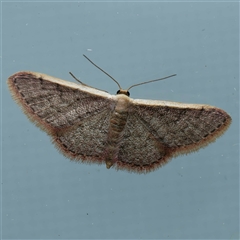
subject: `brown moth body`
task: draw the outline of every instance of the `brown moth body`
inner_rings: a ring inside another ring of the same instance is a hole
[[[106,151],[107,152],[106,157],[106,164],[107,168],[109,168],[113,165],[115,161],[117,161],[119,149],[123,135],[123,131],[127,121],[128,115],[128,108],[130,101],[129,102],[130,98],[125,95],[121,94],[116,96],[117,100],[115,108],[111,115],[110,123],[109,126],[107,143],[108,143]]]

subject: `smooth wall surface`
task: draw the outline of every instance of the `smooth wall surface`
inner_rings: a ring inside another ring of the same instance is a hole
[[[235,2],[83,2],[6,2],[2,3],[2,170],[2,239],[9,239],[157,239],[239,239],[239,4]],[[78,164],[67,159],[58,152],[51,143],[49,136],[31,123],[12,99],[6,84],[7,77],[18,71],[25,70],[40,72],[70,81],[74,81],[68,72],[72,72],[86,84],[115,94],[118,88],[114,82],[83,58],[82,54],[86,54],[92,60],[119,81],[122,87],[126,88],[132,84],[176,73],[176,77],[167,80],[138,87],[131,89],[131,98],[164,100],[188,103],[199,103],[212,105],[223,109],[232,116],[233,121],[228,131],[214,143],[194,153],[176,158],[162,168],[148,174],[142,175],[111,169],[107,170],[105,165],[94,165]]]

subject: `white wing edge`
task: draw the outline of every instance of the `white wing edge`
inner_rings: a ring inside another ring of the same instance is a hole
[[[217,108],[212,106],[203,104],[189,104],[177,102],[164,101],[154,100],[135,99],[134,99],[132,99],[132,103],[137,105],[160,106],[164,106],[178,108],[189,108],[193,109],[212,108]]]
[[[28,73],[34,75],[38,78],[41,78],[47,81],[48,81],[60,84],[60,85],[67,86],[71,88],[78,89],[82,91],[86,92],[103,97],[110,99],[114,98],[114,95],[112,95],[106,92],[93,88],[89,86],[84,85],[80,83],[76,83],[64,80],[45,74],[36,72],[26,71],[22,71],[14,74],[14,75],[20,73]]]

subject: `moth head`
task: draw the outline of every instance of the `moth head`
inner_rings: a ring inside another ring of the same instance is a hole
[[[123,94],[129,97],[130,96],[130,92],[127,90],[119,89],[121,90],[118,90],[116,94]]]

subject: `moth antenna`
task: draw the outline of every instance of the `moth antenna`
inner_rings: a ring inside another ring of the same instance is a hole
[[[73,75],[70,71],[69,73],[76,81],[85,86],[96,89],[101,91],[108,92],[106,91],[96,88],[89,86],[86,84],[82,82],[74,76],[74,73]]]
[[[87,85],[85,84],[78,79],[70,72],[68,73],[78,82],[84,85]]]
[[[152,80],[151,80],[144,82],[136,84],[133,85],[128,88],[127,91],[129,91],[129,89],[130,89],[137,86],[149,83],[158,81],[166,79],[177,75],[175,74],[171,75],[158,79]]]
[[[100,70],[104,73],[109,77],[118,85],[119,89],[122,89],[120,85],[117,81],[118,80],[116,80],[109,74],[97,65],[93,62],[85,55],[83,54],[84,57],[91,63]]]

